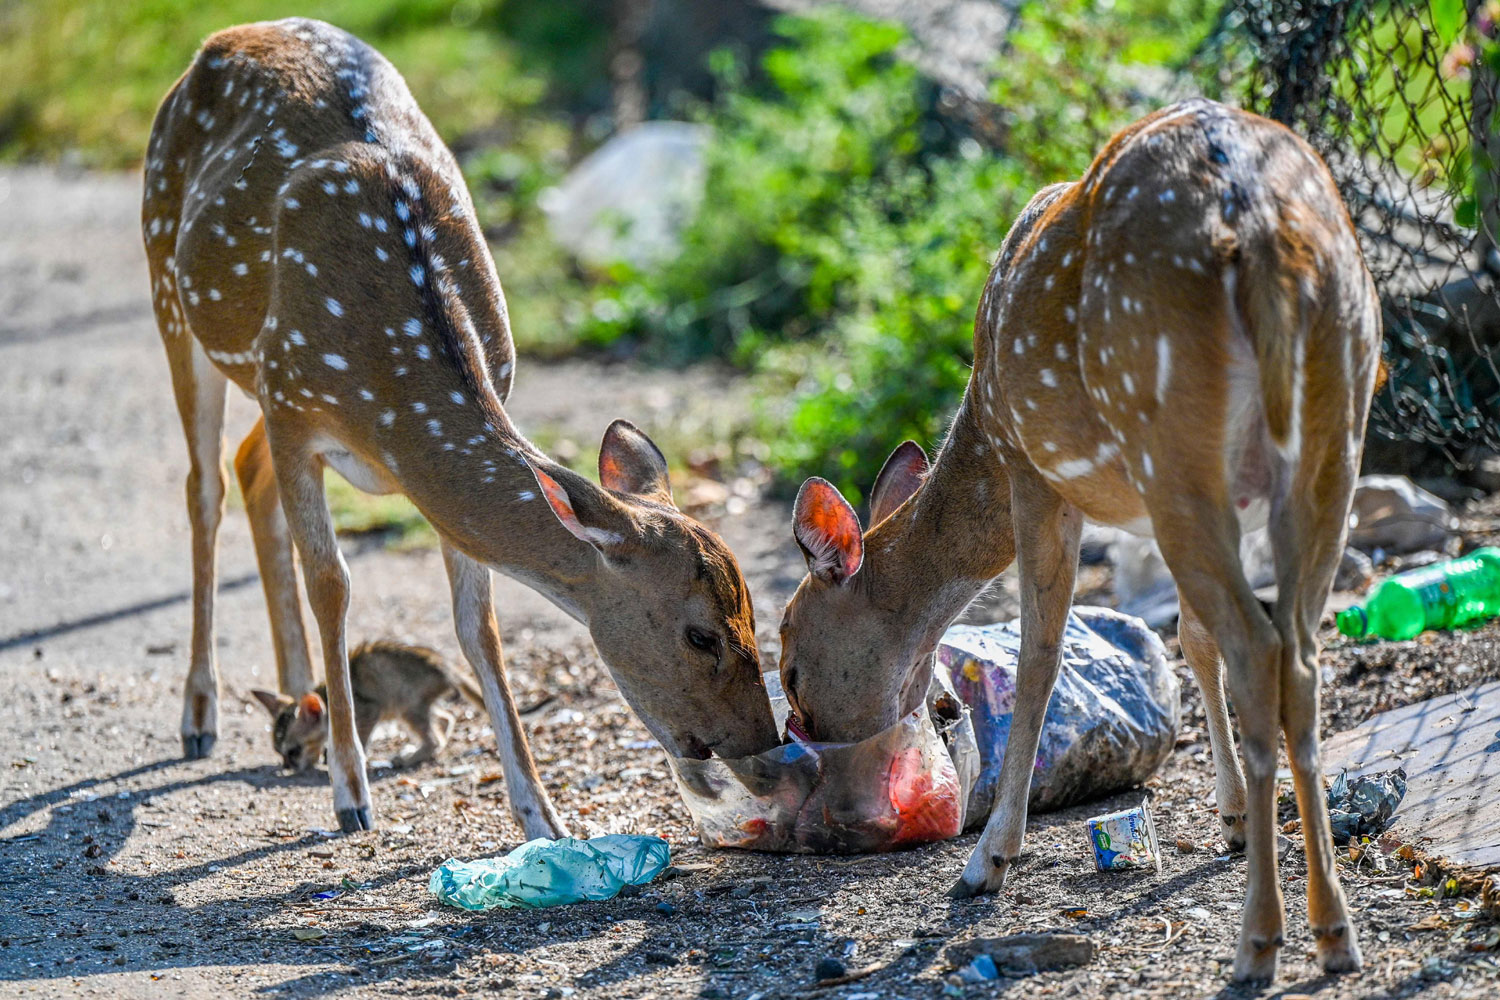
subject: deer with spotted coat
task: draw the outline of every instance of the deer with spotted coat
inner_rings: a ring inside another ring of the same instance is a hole
[[[280,690],[294,697],[312,689],[313,677],[297,592],[292,542],[321,639],[331,722],[329,769],[338,824],[346,832],[373,826],[363,750],[354,727],[345,632],[349,580],[324,495],[323,469],[331,466],[361,490],[407,495],[437,531],[449,579],[459,643],[478,674],[501,756],[512,812],[528,839],[567,832],[540,782],[505,675],[489,572],[492,567],[533,587],[586,626],[626,699],[669,754],[742,756],[775,745],[776,733],[759,669],[751,602],[735,558],[717,536],[676,509],[661,452],[640,430],[618,420],[605,432],[599,458],[601,487],[542,456],[511,423],[503,408],[514,378],[514,353],[504,297],[462,176],[395,69],[364,42],[321,22],[292,19],[231,28],[210,37],[157,113],[148,148],[142,218],[156,313],[189,450],[187,489],[194,566],[192,651],[180,732],[187,757],[206,756],[216,739],[218,686],[214,652],[215,551],[225,489],[221,457],[226,388],[231,381],[258,402],[262,415],[235,456],[269,608]]]
[[[1358,969],[1361,952],[1334,869],[1318,742],[1318,626],[1341,551],[1378,356],[1381,313],[1350,220],[1326,166],[1299,137],[1268,120],[1198,99],[1152,114],[1113,137],[1080,181],[1047,186],[1030,201],[1005,240],[977,308],[973,373],[946,441],[932,466],[911,441],[896,449],[873,485],[868,533],[841,494],[820,478],[805,482],[794,508],[794,532],[810,568],[782,619],[782,681],[800,725],[813,740],[851,741],[870,736],[916,708],[927,691],[939,638],[976,595],[1015,559],[1019,563],[1022,629],[1016,700],[994,809],[954,894],[997,892],[1021,851],[1030,781],[1073,592],[1083,518],[1155,537],[1180,590],[1182,648],[1203,695],[1215,766],[1217,803],[1227,841],[1247,851],[1249,885],[1233,975],[1241,981],[1273,978],[1285,926],[1276,855],[1275,784],[1279,733],[1285,733],[1307,850],[1309,919],[1324,970]],[[1238,556],[1240,532],[1269,523],[1279,595],[1269,616],[1247,582]],[[1238,718],[1245,770],[1239,766],[1224,697],[1225,678]]]

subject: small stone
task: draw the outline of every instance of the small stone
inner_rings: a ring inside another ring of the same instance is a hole
[[[815,970],[816,979],[820,981],[838,978],[846,975],[846,968],[843,962],[833,956],[825,956],[817,962]]]
[[[665,916],[673,916],[676,912],[676,907],[670,902],[663,901],[656,904],[655,909],[657,912]]]
[[[1178,838],[1176,841],[1176,848],[1179,854],[1189,854],[1193,853],[1197,850],[1197,846],[1191,841],[1184,838]]]

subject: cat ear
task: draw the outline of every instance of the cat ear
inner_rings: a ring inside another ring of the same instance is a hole
[[[317,722],[324,714],[327,708],[322,698],[316,692],[309,692],[303,695],[298,705],[297,717]]]
[[[274,720],[284,708],[292,703],[291,699],[278,693],[260,689],[253,689],[251,693],[264,707]]]

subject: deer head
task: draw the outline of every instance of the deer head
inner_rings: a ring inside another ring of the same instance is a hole
[[[595,553],[594,576],[582,594],[591,635],[628,703],[670,754],[702,758],[713,752],[725,757],[747,756],[774,746],[778,738],[761,676],[752,607],[747,586],[732,553],[716,534],[680,511],[673,502],[666,460],[651,439],[627,421],[617,420],[605,433],[599,457],[600,487],[561,467],[532,463],[540,494],[563,527]]]
[[[812,477],[801,488],[793,512],[793,532],[809,571],[786,608],[781,625],[781,682],[802,727],[813,739],[851,743],[875,734],[919,706],[930,681],[934,646],[946,622],[913,628],[914,619],[929,621],[937,617],[922,606],[926,588],[914,584],[891,543],[915,525],[908,500],[917,493],[929,468],[922,448],[907,440],[890,455],[871,492],[871,530],[866,535],[853,508],[831,483]],[[983,584],[976,582],[961,595],[958,588],[940,602],[946,608],[956,600],[961,608]]]

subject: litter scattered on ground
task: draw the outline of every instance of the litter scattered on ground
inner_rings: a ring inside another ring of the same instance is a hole
[[[925,706],[875,736],[853,744],[830,744],[796,740],[748,758],[670,759],[675,779],[705,845],[794,853],[870,853],[955,837],[964,826],[964,805],[978,762],[967,763],[962,774]],[[784,726],[788,710],[776,673],[764,675],[778,726]],[[974,757],[971,730],[966,754],[959,761]],[[944,727],[968,725],[966,716]]]
[[[1095,543],[1106,536],[1108,556],[1114,567],[1112,586],[1119,611],[1142,619],[1153,628],[1167,628],[1175,622],[1180,613],[1176,584],[1167,568],[1155,539],[1142,537],[1117,529],[1096,529]],[[1268,531],[1263,528],[1245,532],[1241,540],[1241,564],[1247,580],[1259,598],[1273,601],[1276,595],[1274,557]],[[1374,576],[1371,557],[1352,546],[1347,546],[1342,556],[1332,584],[1335,591],[1362,592]]]
[[[1385,829],[1405,795],[1407,786],[1406,773],[1402,768],[1389,771],[1363,775],[1350,779],[1346,772],[1340,772],[1332,781],[1326,793],[1333,839],[1336,844],[1345,844],[1356,838],[1375,836]]]
[[[1346,771],[1351,788],[1357,778],[1401,769],[1405,772],[1406,793],[1395,810],[1388,832],[1455,867],[1481,870],[1500,866],[1500,682],[1492,682],[1454,694],[1423,701],[1376,715],[1358,727],[1331,737],[1324,744],[1325,770],[1332,775]]]
[[[429,890],[444,903],[475,911],[496,908],[541,908],[588,900],[612,899],[627,885],[642,885],[654,879],[670,862],[670,848],[666,840],[654,836],[609,835],[586,840],[572,838],[531,840],[503,857],[464,862],[453,859],[443,863],[430,878]]]
[[[1092,849],[1097,870],[1104,871],[1143,868],[1161,869],[1161,856],[1154,824],[1146,803],[1142,802],[1138,807],[1088,818],[1085,824],[1086,833]]]
[[[1441,549],[1457,527],[1457,521],[1447,503],[1433,494],[1417,486],[1409,478],[1392,475],[1371,475],[1359,478],[1352,501],[1348,543],[1379,561],[1387,554],[1401,554],[1430,549]]]
[[[1142,620],[1108,609],[1079,606],[1070,610],[1062,643],[1062,666],[1046,713],[1030,789],[1030,809],[1040,811],[1065,807],[1144,783],[1171,753],[1181,720],[1179,684],[1158,636]],[[969,707],[982,766],[969,801],[970,816],[987,817],[996,792],[1016,694],[1015,673],[1020,647],[1019,621],[987,626],[956,626],[944,636],[938,652],[939,667],[948,672],[959,698]]]
[[[1027,975],[1049,970],[1073,967],[1089,963],[1095,958],[1095,946],[1090,938],[1079,933],[1024,933],[995,938],[980,938],[952,946],[945,957],[959,969],[959,975],[967,981],[976,981],[964,976],[963,969],[972,969],[985,979],[995,979],[1001,973],[1009,975]]]
[[[1410,639],[1427,630],[1457,628],[1500,615],[1500,548],[1487,547],[1475,550],[1463,556],[1400,573],[1384,581],[1371,593],[1363,606],[1353,606],[1340,612],[1336,619],[1339,630],[1346,636],[1357,638],[1373,635],[1392,640]]]
[[[942,638],[928,703],[884,731],[856,744],[821,744],[798,739],[755,756],[731,760],[675,758],[671,762],[678,787],[706,845],[786,852],[870,853],[950,838],[987,817],[995,796],[1014,703],[1021,628],[1016,621],[995,626],[956,626]],[[1058,808],[1142,784],[1172,752],[1180,719],[1179,685],[1158,637],[1141,621],[1107,609],[1080,607],[1071,611],[1064,637],[1062,670],[1047,711],[1029,799],[1034,810]],[[775,674],[765,676],[778,724],[784,726],[788,709]]]

